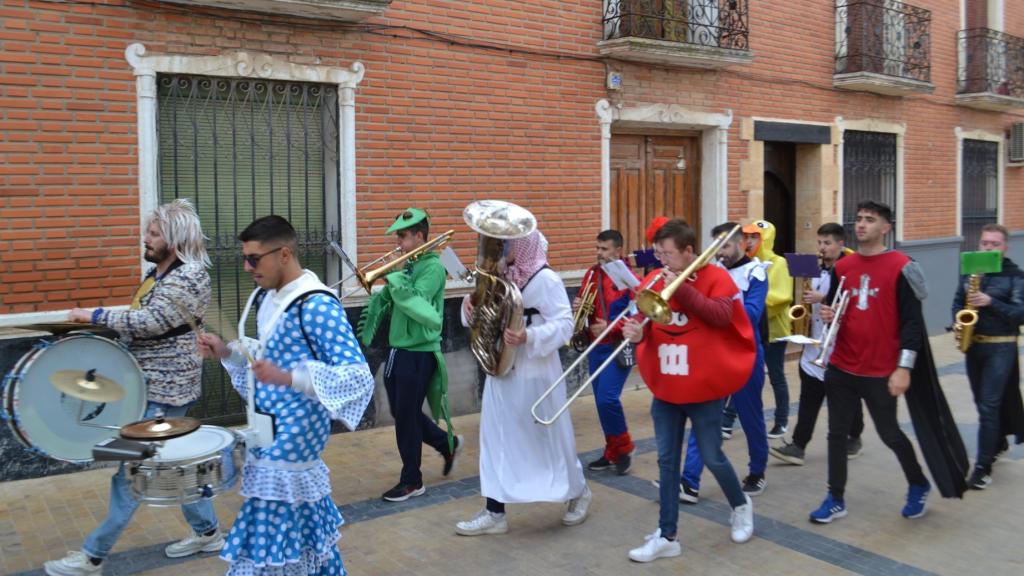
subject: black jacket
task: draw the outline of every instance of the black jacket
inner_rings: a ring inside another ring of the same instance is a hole
[[[974,329],[975,334],[994,336],[1016,335],[1024,321],[1024,272],[1008,258],[1004,258],[1002,272],[984,275],[981,281],[980,291],[992,297],[992,305],[978,309],[979,317]],[[953,301],[952,312],[954,317],[959,310],[963,309],[969,276],[961,276],[959,285]]]

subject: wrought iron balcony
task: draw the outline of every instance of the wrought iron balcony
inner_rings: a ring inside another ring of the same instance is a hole
[[[959,57],[958,84],[956,100],[958,104],[980,109],[995,110],[1008,110],[1024,108],[1024,39],[986,28],[979,28],[959,31]]]
[[[748,0],[605,0],[603,40],[598,44],[600,54],[620,59],[685,67],[720,68],[735,64],[749,63],[753,57],[748,46]]]
[[[384,12],[393,0],[162,0],[170,3],[213,7],[319,19],[336,20],[348,22],[358,22]]]
[[[931,11],[892,0],[835,0],[836,52],[833,86],[890,95],[900,95],[912,93],[930,93],[934,88],[930,81]]]

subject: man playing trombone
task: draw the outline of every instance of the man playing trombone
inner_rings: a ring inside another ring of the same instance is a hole
[[[628,319],[623,328],[623,335],[637,346],[638,365],[645,382],[653,394],[651,410],[658,453],[660,488],[659,528],[641,546],[630,551],[629,558],[639,563],[682,554],[677,540],[678,508],[678,482],[685,425],[688,418],[704,461],[720,485],[731,507],[731,537],[734,542],[746,542],[753,534],[753,513],[751,500],[743,491],[734,469],[722,450],[721,423],[723,399],[741,388],[751,375],[756,354],[752,327],[741,302],[739,291],[726,271],[716,266],[695,266],[709,260],[720,245],[719,241],[699,257],[695,257],[696,233],[683,220],[674,219],[664,224],[654,235],[654,244],[665,267],[650,288],[661,291],[660,297],[667,302],[672,314],[665,325]],[[671,294],[666,287],[682,274],[689,276]],[[656,278],[648,277],[645,285]]]
[[[447,433],[423,412],[423,404],[429,393],[443,398],[447,388],[447,372],[440,344],[443,321],[444,289],[448,275],[436,252],[429,251],[407,262],[404,270],[388,274],[385,288],[373,295],[359,323],[359,339],[366,346],[370,345],[384,316],[391,315],[388,339],[390,348],[385,366],[384,381],[391,414],[394,420],[397,444],[403,464],[399,483],[382,495],[385,501],[400,502],[425,493],[421,470],[422,444],[427,444],[443,457],[443,476],[450,475],[463,442],[461,437],[450,438],[452,428],[449,420]],[[386,233],[396,235],[397,245],[406,255],[427,243],[429,236],[429,218],[426,212],[416,207],[401,212]]]
[[[630,470],[635,447],[630,437],[620,396],[633,364],[619,361],[621,355],[594,380],[594,397],[600,422],[606,441],[604,453],[600,458],[588,464],[588,469],[597,471],[614,467],[617,474],[624,475]],[[584,277],[580,290],[581,294],[591,291],[593,295],[588,298],[592,309],[589,315],[589,334],[584,334],[586,341],[591,341],[607,329],[609,319],[616,317],[628,303],[629,288],[618,289],[612,279],[603,269],[601,265],[622,259],[623,236],[617,230],[609,229],[598,234],[596,246],[597,264],[589,269]],[[590,372],[594,373],[609,356],[622,338],[620,329],[613,329],[593,350],[588,358]],[[578,315],[580,306],[586,304],[578,297],[573,300],[573,311]]]
[[[747,440],[749,460],[749,475],[743,480],[742,489],[749,496],[761,495],[767,484],[765,476],[768,454],[768,443],[762,396],[764,381],[764,366],[763,349],[759,332],[756,328],[753,332],[757,352],[753,371],[745,385],[731,397],[731,403],[739,418]],[[766,264],[751,258],[744,252],[744,238],[738,233],[728,238],[717,254],[717,258],[728,271],[740,292],[743,306],[752,326],[758,327],[763,317],[768,286]],[[691,434],[688,443],[679,496],[681,503],[697,504],[701,476],[704,466],[695,435]],[[736,223],[728,222],[712,228],[712,237],[728,233],[736,227]]]

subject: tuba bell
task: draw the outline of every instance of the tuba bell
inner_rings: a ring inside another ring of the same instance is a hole
[[[477,285],[471,297],[474,310],[471,326],[470,348],[485,372],[493,376],[505,375],[511,368],[515,357],[515,348],[505,344],[503,335],[506,328],[520,328],[523,320],[523,307],[522,296],[518,287],[500,276],[499,264],[503,257],[506,241],[528,235],[536,229],[536,219],[529,211],[512,203],[495,200],[475,201],[464,209],[463,217],[466,223],[479,234],[477,263],[472,274]]]

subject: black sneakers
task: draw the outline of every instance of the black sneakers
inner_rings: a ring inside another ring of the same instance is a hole
[[[447,477],[452,471],[456,463],[458,457],[463,447],[464,439],[462,435],[456,435],[453,439],[453,449],[450,454],[443,455],[444,464],[443,467],[443,476]]]
[[[616,473],[619,475],[626,475],[630,471],[632,464],[632,458],[633,452],[630,452],[619,457],[614,465]]]
[[[744,479],[742,487],[743,492],[750,496],[756,496],[762,494],[767,484],[765,477],[762,475],[758,475],[750,474]]]
[[[401,502],[407,500],[412,497],[420,496],[425,493],[425,487],[422,483],[418,485],[406,484],[399,483],[393,488],[382,495],[383,500],[393,502]]]
[[[603,455],[598,459],[587,464],[587,468],[592,471],[601,471],[609,469],[612,465],[611,461]]]
[[[776,422],[767,434],[767,437],[771,439],[779,438],[785,435],[788,430],[788,426]]]
[[[805,450],[793,443],[785,443],[781,446],[770,446],[769,451],[770,455],[792,465],[803,466],[805,462]]]
[[[983,469],[976,467],[973,472],[968,481],[968,486],[972,489],[979,490],[983,490],[990,486],[992,482],[991,475]]]

